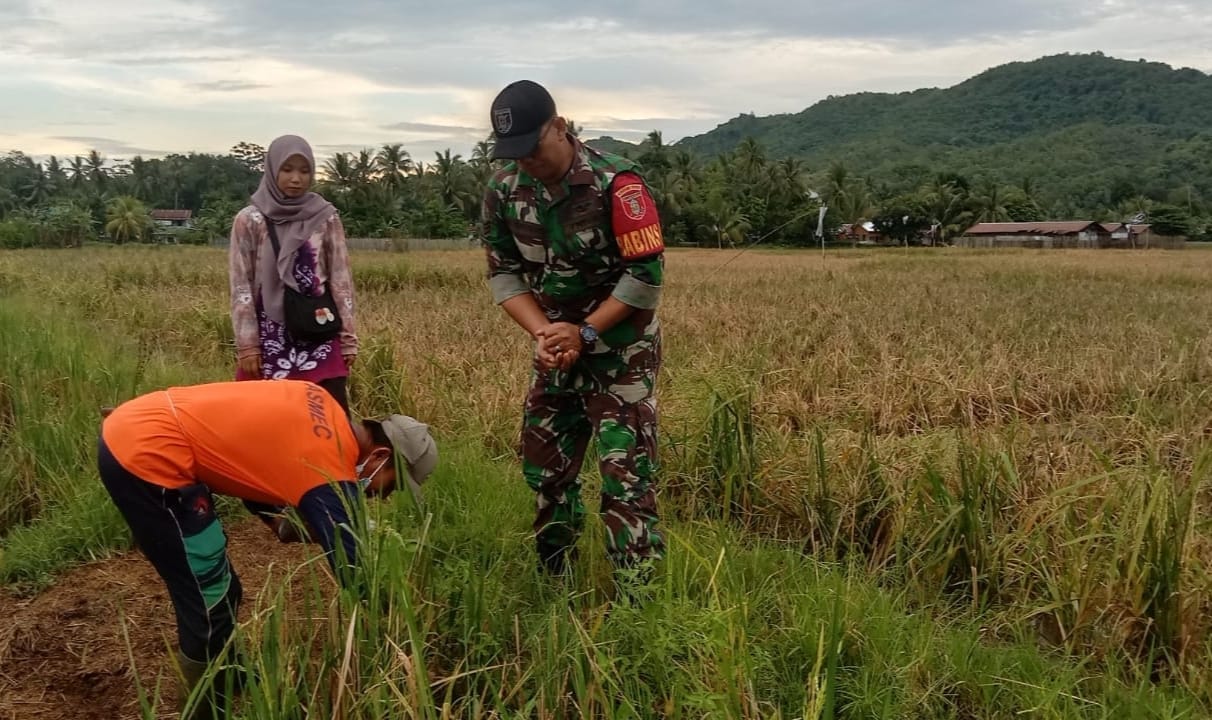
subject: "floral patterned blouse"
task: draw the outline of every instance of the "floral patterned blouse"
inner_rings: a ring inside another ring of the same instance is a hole
[[[336,339],[319,343],[292,338],[285,326],[268,318],[262,305],[260,280],[256,275],[260,252],[273,252],[263,213],[251,205],[238,212],[233,224],[229,257],[229,274],[231,294],[231,314],[238,359],[249,357],[259,352],[261,356],[261,379],[303,379],[315,382],[349,375],[343,355],[356,355],[358,348],[353,287],[344,230],[338,215],[334,214],[319,233],[314,234],[297,252],[293,273],[300,292],[309,292],[318,287],[322,294],[325,282],[330,287],[344,327]],[[237,380],[256,379],[237,369]]]

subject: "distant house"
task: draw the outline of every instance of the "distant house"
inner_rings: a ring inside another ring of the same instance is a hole
[[[845,224],[839,226],[836,237],[838,241],[861,245],[874,245],[881,244],[884,239],[871,222]]]
[[[1102,247],[1133,248],[1166,247],[1172,245],[1175,239],[1158,235],[1152,231],[1151,226],[1146,223],[1102,223],[1106,233]]]
[[[151,211],[151,216],[153,220],[158,226],[165,227],[173,227],[188,228],[192,227],[192,211],[187,209],[156,209]]]
[[[960,247],[981,248],[1012,247],[1043,248],[1181,248],[1186,239],[1161,236],[1153,233],[1148,224],[1101,223],[1090,221],[1062,221],[1058,222],[979,223],[967,229],[953,244]]]

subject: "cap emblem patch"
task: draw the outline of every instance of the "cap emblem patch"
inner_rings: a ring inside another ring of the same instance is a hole
[[[500,135],[508,134],[511,130],[513,126],[513,121],[511,108],[502,108],[494,111],[493,121],[496,133]]]

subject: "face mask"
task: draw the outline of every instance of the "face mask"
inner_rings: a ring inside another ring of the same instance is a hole
[[[366,465],[370,459],[369,457],[364,461],[360,463],[356,466],[356,473],[359,486],[362,491],[366,490],[374,476],[383,468],[387,461],[392,457],[389,453],[378,465],[373,471],[367,474],[362,475]]]

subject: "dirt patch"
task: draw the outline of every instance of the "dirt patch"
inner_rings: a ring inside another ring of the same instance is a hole
[[[149,692],[159,683],[167,702],[161,702],[161,717],[174,717],[177,687],[170,660],[177,640],[173,613],[164,585],[144,557],[136,552],[78,568],[64,574],[54,586],[37,597],[17,599],[0,592],[0,720],[113,720],[140,717],[135,679]],[[240,617],[243,621],[272,574],[276,578],[308,557],[311,551],[301,545],[281,545],[256,519],[248,518],[226,525],[231,560],[246,590]]]

